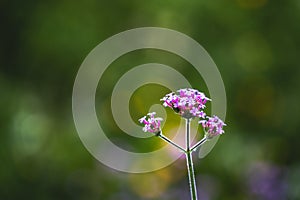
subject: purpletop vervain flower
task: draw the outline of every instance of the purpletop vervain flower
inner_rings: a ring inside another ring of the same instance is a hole
[[[164,119],[157,117],[156,119],[155,116],[156,112],[151,112],[153,113],[149,113],[145,116],[139,119],[139,122],[143,124],[144,124],[143,130],[144,132],[148,132],[153,133],[157,135],[160,135],[161,131],[161,121]]]
[[[183,117],[188,119],[194,117],[205,118],[206,114],[202,111],[205,107],[206,102],[210,99],[205,96],[205,94],[195,89],[185,88],[187,89],[181,89],[177,90],[177,93],[173,92],[168,94],[163,98],[160,100],[163,101],[163,106],[172,108],[174,111]]]
[[[182,152],[184,152],[186,156],[190,191],[192,200],[197,200],[197,190],[193,165],[192,153],[196,151],[203,144],[207,141],[214,137],[224,133],[223,126],[227,126],[224,122],[216,116],[208,117],[204,111],[205,105],[210,99],[205,96],[205,94],[194,89],[187,88],[185,89],[180,89],[175,92],[170,93],[161,99],[163,102],[163,106],[171,108],[182,117],[186,119],[186,132],[185,136],[186,142],[186,148],[184,148],[174,142],[167,137],[162,134],[161,128],[161,124],[162,118],[155,117],[156,112],[150,113],[138,120],[140,123],[144,124],[143,131],[153,133],[158,137],[162,139],[166,142],[172,145]],[[191,119],[195,118],[202,118],[199,122],[202,126],[206,135],[202,139],[192,146],[191,147],[190,140],[190,131]]]
[[[215,115],[212,117],[206,117],[207,120],[200,120],[199,122],[205,130],[206,134],[206,138],[209,139],[210,139],[218,135],[220,135],[224,133],[223,126],[226,126],[226,124],[220,119],[216,116]]]

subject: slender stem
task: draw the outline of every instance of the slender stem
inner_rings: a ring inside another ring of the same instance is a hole
[[[192,156],[191,152],[187,152],[186,155],[188,171],[189,179],[189,185],[190,189],[191,197],[192,200],[197,200],[197,190],[196,186],[194,170],[193,165]]]
[[[191,200],[197,200],[197,191],[195,177],[194,169],[193,167],[192,152],[190,149],[190,119],[186,119],[186,147],[187,149],[185,154],[186,154],[187,167],[188,169],[189,184],[191,195]]]
[[[192,147],[191,147],[190,151],[192,152],[197,150],[197,148],[198,148],[204,143],[207,141],[207,138],[205,137],[203,138],[197,143]]]
[[[157,136],[159,137],[165,141],[166,142],[172,145],[178,149],[184,152],[185,154],[186,152],[187,151],[180,146],[172,141],[168,138],[162,134],[161,134]]]
[[[186,119],[186,148],[188,152],[190,148],[190,123],[191,119]]]

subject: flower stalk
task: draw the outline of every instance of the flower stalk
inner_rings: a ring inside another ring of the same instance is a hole
[[[196,185],[194,169],[192,157],[192,152],[190,149],[190,119],[186,119],[186,146],[187,150],[185,154],[186,156],[187,167],[188,171],[189,185],[190,189],[191,197],[192,200],[197,200],[197,189]]]
[[[191,147],[190,151],[192,152],[197,150],[201,145],[207,141],[207,138],[205,137],[203,138],[192,147]]]
[[[172,145],[181,151],[185,153],[186,153],[186,150],[174,142],[172,141],[168,138],[162,134],[158,135],[158,137],[159,137],[165,141],[166,142]]]

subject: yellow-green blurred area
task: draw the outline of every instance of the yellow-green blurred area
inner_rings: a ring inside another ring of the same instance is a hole
[[[227,95],[227,112],[225,134],[221,136],[213,151],[201,160],[194,156],[199,199],[204,200],[239,200],[256,199],[269,200],[300,199],[300,162],[299,158],[300,102],[299,86],[300,74],[299,58],[300,48],[300,2],[293,0],[282,1],[260,0],[227,0],[205,1],[201,0],[103,1],[94,0],[78,1],[63,0],[59,1],[35,1],[1,0],[0,5],[1,36],[0,61],[0,109],[1,130],[0,141],[0,200],[25,199],[50,200],[54,199],[103,200],[129,200],[136,199],[147,200],[178,200],[189,199],[189,193],[185,159],[180,159],[168,167],[154,172],[143,174],[122,173],[109,168],[97,161],[85,148],[79,138],[72,118],[72,90],[76,74],[83,60],[94,47],[110,36],[132,28],[151,26],[173,29],[188,35],[196,40],[206,49],[217,65],[224,81]],[[150,152],[166,145],[157,138],[135,138],[123,132],[116,124],[112,116],[110,103],[112,90],[120,77],[135,66],[147,63],[161,63],[171,66],[186,77],[193,87],[203,91],[209,96],[207,88],[202,78],[190,64],[178,56],[164,51],[148,49],[131,52],[122,56],[113,63],[105,72],[99,83],[96,98],[96,108],[100,123],[111,141],[120,147],[133,152]],[[132,95],[129,106],[131,117],[135,121],[147,113],[152,104],[160,103],[159,99],[170,90],[166,87],[155,84],[149,84],[141,87]],[[168,110],[168,119],[165,125],[167,130],[176,129],[180,121],[179,117]]]

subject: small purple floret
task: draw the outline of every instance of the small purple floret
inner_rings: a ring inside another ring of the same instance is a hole
[[[215,115],[212,117],[206,117],[207,120],[200,120],[199,122],[206,131],[206,136],[209,140],[210,139],[218,135],[220,135],[224,133],[223,126],[226,126],[226,124],[220,119],[216,116]]]
[[[143,124],[144,124],[143,130],[144,132],[148,132],[156,134],[160,134],[161,130],[161,121],[164,119],[157,117],[156,119],[155,116],[156,112],[151,112],[153,113],[149,113],[145,116],[139,119],[139,122]]]

